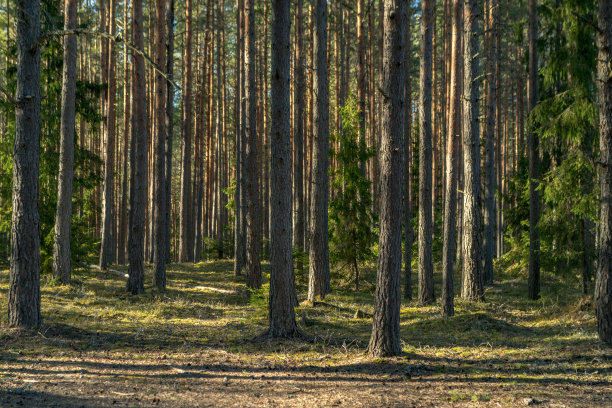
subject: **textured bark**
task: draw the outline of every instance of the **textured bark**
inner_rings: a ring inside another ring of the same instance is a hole
[[[496,128],[500,126],[498,122],[496,127],[497,101],[496,62],[498,58],[498,53],[496,41],[496,35],[499,23],[498,19],[499,9],[497,0],[489,0],[487,24],[488,38],[487,45],[487,109],[485,154],[484,231],[484,260],[483,283],[489,285],[493,283],[493,260],[496,248],[496,218],[497,220],[495,197],[496,179],[495,140]]]
[[[528,132],[527,139],[529,162],[529,233],[530,237],[529,260],[528,295],[530,299],[534,300],[539,298],[540,285],[540,259],[539,257],[540,245],[539,233],[537,225],[539,221],[540,203],[538,187],[539,171],[539,156],[538,139],[535,134],[532,126]],[[530,114],[537,104],[538,96],[538,83],[537,26],[537,0],[529,0],[528,7],[528,20],[529,66],[528,89],[528,111]]]
[[[38,39],[40,26],[40,0],[23,0],[18,2],[17,15],[17,80],[16,99],[18,103],[15,107],[15,136],[13,156],[13,177],[11,235],[11,252],[8,315],[9,326],[24,328],[38,328],[42,322],[40,309],[40,221],[38,208],[39,196],[40,122],[40,48],[31,49]]]
[[[172,181],[172,157],[174,117],[174,88],[168,85],[167,90],[166,115],[165,119],[166,129],[165,154],[166,154],[165,163],[165,183],[166,206],[165,221],[166,233],[165,252],[164,257],[166,264],[171,261],[170,253],[171,249],[171,217]],[[167,42],[166,51],[167,56],[166,63],[166,75],[172,80],[174,76],[174,30],[175,8],[175,0],[168,0],[166,11]]]
[[[313,87],[314,91],[313,116],[314,125],[313,130],[312,188],[311,194],[310,225],[310,244],[308,300],[313,301],[318,297],[324,298],[330,287],[329,276],[328,205],[329,188],[328,167],[328,143],[329,134],[327,54],[327,3],[323,0],[317,0],[315,8],[315,32],[313,49],[314,55]]]
[[[180,194],[180,225],[179,262],[188,262],[193,260],[194,248],[191,231],[193,230],[194,221],[191,215],[192,200],[191,181],[191,158],[192,106],[191,102],[192,96],[192,54],[191,50],[192,36],[192,0],[186,0],[185,9],[186,10],[185,23],[184,68],[183,104],[182,127]]]
[[[271,189],[271,245],[270,268],[269,317],[270,325],[268,333],[269,337],[294,337],[299,334],[296,323],[294,310],[295,298],[292,258],[292,227],[291,223],[292,199],[291,187],[289,183],[291,170],[290,133],[290,108],[289,104],[290,94],[290,0],[272,0],[271,63]]]
[[[411,171],[411,143],[412,109],[411,80],[410,75],[406,74],[404,83],[405,101],[404,124],[403,147],[403,218],[405,239],[404,250],[404,299],[408,300],[412,300],[412,251],[414,236],[414,232],[412,226],[412,196],[411,192],[412,188]],[[411,68],[411,52],[410,54],[411,42],[410,30],[412,14],[407,10],[405,34],[405,70],[409,74]]]
[[[225,1],[221,0],[221,3],[218,9],[217,24],[218,31],[217,38],[217,141],[217,231],[218,257],[222,260],[224,253],[224,233],[225,221],[224,217],[225,213],[225,194],[222,192],[225,187],[224,153],[225,149],[225,88],[221,85],[224,84],[225,72],[224,61],[222,67],[222,43],[224,47],[224,13]]]
[[[293,185],[294,193],[293,238],[293,245],[296,250],[300,251],[304,251],[304,238],[305,234],[304,227],[304,187],[303,183],[304,161],[304,103],[305,97],[304,74],[303,25],[303,0],[297,0],[296,5],[296,28],[295,26],[296,38],[295,51],[296,55],[295,78],[294,114],[295,122],[294,153],[293,172],[294,178]],[[303,265],[299,262],[297,269],[302,270]]]
[[[418,302],[422,305],[430,304],[435,300],[433,276],[433,260],[432,249],[433,229],[431,192],[432,188],[432,108],[432,47],[433,25],[433,0],[422,0],[421,37],[420,80],[419,105],[419,127],[420,131],[419,144],[419,209],[418,254],[419,258],[418,275]]]
[[[405,71],[404,60],[406,8],[407,1],[402,0],[385,0],[384,11],[383,72],[382,87],[380,165],[380,183],[381,187],[379,253],[377,268],[377,280],[372,331],[367,352],[372,356],[378,357],[401,354],[400,331],[401,278],[402,247],[401,216],[402,167],[402,139],[404,112],[404,94],[403,90]]]
[[[481,180],[480,176],[479,99],[479,24],[480,10],[478,0],[467,0],[464,6],[464,68],[463,127],[464,188],[463,231],[462,249],[463,255],[463,277],[462,296],[466,299],[478,301],[483,300],[482,263],[482,244],[481,237],[482,217]]]
[[[246,118],[245,129],[247,141],[246,148],[246,199],[247,203],[246,220],[246,227],[247,237],[246,241],[247,255],[247,286],[251,288],[260,288],[262,281],[260,256],[261,246],[261,209],[259,197],[259,177],[258,146],[256,120],[256,98],[255,75],[255,16],[254,0],[245,0],[245,30],[247,38],[245,44],[245,63],[247,74],[247,79],[245,83]]]
[[[147,153],[148,149],[147,136],[147,123],[144,57],[137,53],[132,53],[133,66],[132,89],[132,134],[130,202],[128,250],[129,262],[127,290],[133,294],[138,294],[144,292],[144,253],[147,176]],[[143,35],[143,12],[142,1],[136,0],[132,2],[132,42],[137,48],[142,49],[144,44]]]
[[[124,44],[124,75],[123,82],[124,86],[123,99],[123,159],[121,207],[120,214],[118,218],[119,225],[117,262],[122,265],[126,263],[126,256],[128,229],[128,199],[129,195],[128,190],[128,182],[129,176],[128,171],[128,166],[129,162],[128,157],[130,133],[130,84],[129,76],[131,72],[128,50]],[[128,6],[128,2],[124,2],[124,18],[125,30],[124,34],[127,38]]]
[[[107,102],[106,109],[106,121],[104,147],[104,179],[102,197],[102,229],[100,259],[99,261],[100,267],[103,271],[115,258],[115,235],[114,192],[115,136],[116,108],[115,110],[116,90],[116,72],[115,68],[116,54],[112,45],[110,43],[107,54],[108,60],[103,60],[102,65],[107,64],[108,82],[106,97]],[[109,0],[109,25],[110,34],[113,35],[116,28],[116,5],[115,0]]]
[[[612,70],[611,66],[612,56],[612,4],[606,0],[599,0],[599,12],[597,41],[599,50],[597,71],[598,75],[599,127],[600,135],[600,166],[599,170],[601,195],[600,208],[599,257],[597,271],[594,297],[599,337],[604,342],[612,345]]]
[[[462,22],[463,0],[453,0],[452,9],[453,20],[452,25],[452,41],[450,81],[450,92],[449,117],[446,148],[446,175],[444,211],[442,275],[443,279],[442,292],[442,313],[444,317],[454,316],[454,264],[455,258],[457,190],[458,148],[460,133],[461,100],[460,89],[461,57],[462,53],[460,33],[462,29]]]
[[[154,180],[153,222],[154,228],[153,258],[154,264],[153,284],[160,290],[164,290],[166,286],[166,260],[165,256],[166,246],[166,194],[165,181],[166,137],[167,139],[166,123],[167,82],[161,72],[155,70],[155,132],[153,141],[154,165]],[[166,38],[165,34],[166,26],[166,0],[155,0],[155,64],[161,68],[166,67]]]
[[[55,224],[55,234],[53,260],[53,276],[63,284],[70,284],[71,277],[70,244],[72,213],[72,202],[74,163],[74,145],[76,78],[77,46],[76,35],[64,36],[64,54],[62,92],[62,105],[60,137],[60,152],[58,190],[58,199]],[[64,30],[76,29],[77,23],[77,0],[65,0],[65,13]]]
[[[357,75],[357,97],[359,114],[360,132],[360,143],[365,144],[366,131],[365,126],[366,97],[365,93],[366,81],[366,74],[365,70],[366,58],[366,49],[364,29],[365,27],[365,5],[364,0],[357,0],[357,65],[356,69]],[[361,162],[361,167],[362,173],[365,177],[365,162]]]

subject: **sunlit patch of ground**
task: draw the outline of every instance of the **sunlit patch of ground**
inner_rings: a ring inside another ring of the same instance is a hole
[[[371,328],[371,314],[373,310],[372,271],[364,271],[365,289],[359,292],[337,287],[324,301],[313,306],[303,303],[296,309],[299,328],[315,341],[275,342],[251,341],[267,328],[267,287],[252,293],[245,288],[243,277],[234,277],[231,260],[187,265],[170,265],[168,273],[169,290],[161,293],[151,288],[151,270],[147,270],[147,293],[136,297],[125,293],[125,280],[118,275],[82,268],[74,270],[74,284],[69,287],[54,286],[46,276],[42,280],[42,311],[45,325],[36,333],[23,333],[7,327],[8,271],[0,271],[0,406],[96,407],[101,406],[301,406],[487,406],[612,407],[612,350],[604,348],[597,340],[591,303],[580,297],[577,284],[546,277],[541,300],[534,302],[525,299],[526,287],[524,280],[502,274],[494,286],[486,290],[486,302],[476,304],[456,300],[456,317],[441,319],[439,306],[418,307],[414,301],[402,306],[402,335],[404,355],[392,359],[371,359],[364,355]],[[304,297],[304,275],[297,278],[301,301]]]

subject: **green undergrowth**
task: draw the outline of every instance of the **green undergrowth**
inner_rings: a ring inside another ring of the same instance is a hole
[[[325,299],[312,305],[306,302],[305,279],[296,279],[300,304],[296,309],[296,318],[301,331],[307,334],[309,339],[290,342],[253,341],[267,329],[267,308],[269,265],[263,264],[264,284],[262,290],[246,290],[244,276],[234,276],[232,261],[224,260],[189,265],[175,264],[168,267],[168,289],[162,293],[151,287],[152,270],[146,269],[146,294],[133,296],[125,292],[125,279],[113,273],[84,268],[73,269],[73,285],[58,286],[46,274],[41,281],[43,326],[36,335],[22,336],[7,327],[8,270],[0,271],[0,340],[5,346],[0,352],[0,358],[9,359],[16,355],[43,355],[69,359],[77,355],[129,355],[132,359],[153,355],[182,355],[206,350],[230,352],[248,361],[265,358],[285,363],[331,366],[344,366],[350,361],[367,359],[364,353],[370,334],[373,309],[373,289],[369,284],[360,292],[332,284],[333,290]],[[474,303],[455,299],[455,316],[447,319],[440,317],[439,303],[421,307],[414,301],[404,301],[401,310],[401,333],[404,355],[395,359],[371,360],[370,371],[390,364],[397,366],[408,364],[414,372],[434,376],[468,375],[472,378],[513,383],[547,381],[612,381],[612,357],[597,340],[594,315],[590,299],[581,296],[576,283],[545,275],[541,300],[526,300],[526,280],[498,272],[495,285],[486,289],[484,303]],[[450,396],[456,400],[487,399],[486,394]],[[374,270],[364,270],[364,282],[375,282]]]

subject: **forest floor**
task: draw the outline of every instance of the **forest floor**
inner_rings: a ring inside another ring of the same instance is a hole
[[[514,407],[531,405],[545,407],[612,407],[612,351],[597,341],[592,305],[587,297],[582,299],[577,281],[544,276],[541,300],[527,302],[525,279],[499,273],[495,285],[486,289],[486,302],[475,304],[456,300],[456,316],[442,320],[439,304],[419,308],[413,300],[401,307],[401,326],[404,355],[395,358],[371,359],[364,354],[370,333],[373,304],[373,271],[365,274],[364,288],[357,293],[351,288],[336,287],[323,303],[312,306],[303,304],[295,310],[301,330],[313,337],[314,341],[253,341],[267,328],[266,284],[262,291],[250,293],[244,287],[244,277],[234,277],[231,260],[171,266],[168,271],[169,288],[162,294],[151,288],[151,270],[147,271],[147,293],[139,296],[126,295],[124,278],[116,274],[85,268],[74,270],[72,287],[55,286],[47,275],[42,278],[42,309],[44,325],[38,332],[21,332],[7,327],[8,270],[0,271],[0,407],[247,407],[251,406],[426,407]],[[297,276],[300,299],[304,298],[305,276]]]

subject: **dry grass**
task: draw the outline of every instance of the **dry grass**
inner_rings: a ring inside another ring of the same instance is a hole
[[[0,272],[0,365],[0,406],[382,406],[522,406],[531,401],[543,406],[589,407],[612,406],[612,352],[597,341],[592,307],[587,299],[580,298],[577,283],[561,281],[546,275],[542,299],[534,303],[525,299],[526,287],[523,279],[502,275],[495,286],[487,289],[485,303],[476,304],[457,301],[455,318],[440,319],[438,305],[419,307],[409,302],[402,307],[402,335],[405,355],[390,359],[369,359],[363,353],[370,334],[373,296],[370,288],[358,293],[338,288],[319,306],[302,305],[296,309],[300,329],[316,338],[313,342],[256,342],[250,341],[266,329],[266,289],[251,293],[244,288],[244,278],[233,276],[231,260],[169,267],[169,289],[161,294],[148,286],[146,295],[132,296],[126,294],[122,277],[93,270],[75,269],[73,286],[59,287],[43,276],[42,303],[45,326],[37,333],[23,333],[6,327],[8,271]],[[304,292],[304,278],[298,278],[298,290]],[[215,287],[225,292],[207,290],[196,286]],[[364,278],[374,282],[372,271]]]

